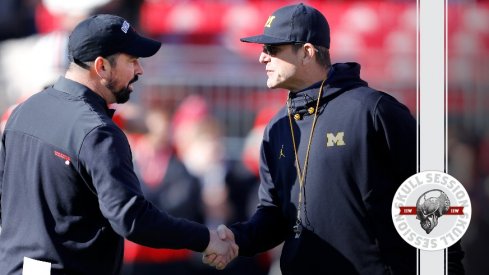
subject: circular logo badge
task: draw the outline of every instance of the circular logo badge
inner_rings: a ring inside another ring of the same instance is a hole
[[[397,231],[403,239],[411,245],[422,250],[441,250],[449,247],[459,240],[465,233],[469,225],[471,217],[471,203],[468,193],[460,182],[448,174],[437,171],[423,171],[412,176],[403,182],[396,192],[392,205],[392,218]]]

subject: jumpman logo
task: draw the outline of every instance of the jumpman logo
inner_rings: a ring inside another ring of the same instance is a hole
[[[283,144],[280,150],[279,157],[280,160],[282,157],[285,158],[285,155],[283,151],[284,147],[284,146]]]

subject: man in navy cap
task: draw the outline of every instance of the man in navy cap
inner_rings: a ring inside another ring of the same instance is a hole
[[[144,73],[139,58],[152,56],[160,49],[160,42],[140,36],[128,22],[121,17],[110,15],[95,15],[81,22],[70,35],[68,45],[70,65],[64,77],[60,77],[54,85],[31,97],[14,110],[6,126],[0,145],[0,223],[2,230],[0,234],[0,274],[26,274],[33,269],[35,274],[99,274],[118,274],[121,268],[123,251],[123,238],[154,248],[184,248],[219,255],[216,266],[219,270],[237,255],[237,247],[233,242],[220,240],[215,231],[192,221],[176,218],[158,210],[143,197],[138,180],[133,170],[130,147],[124,134],[111,119],[114,111],[108,108],[108,104],[127,102],[133,90],[132,84]]]
[[[280,263],[283,274],[416,274],[416,250],[403,240],[396,231],[391,218],[391,205],[395,192],[405,179],[416,173],[416,123],[408,108],[386,93],[370,88],[366,82],[360,78],[360,65],[356,63],[339,63],[332,65],[330,59],[330,29],[326,19],[317,9],[301,4],[282,7],[266,19],[264,34],[240,39],[244,42],[263,44],[263,50],[258,61],[264,65],[268,77],[267,86],[272,89],[281,88],[289,90],[287,103],[268,124],[264,134],[261,150],[260,170],[261,182],[259,193],[260,204],[249,221],[232,225],[229,229],[222,227],[218,232],[223,239],[235,239],[240,248],[239,254],[246,256],[265,251],[284,242]],[[452,257],[455,263],[451,270],[461,269],[461,252]],[[214,255],[204,255],[203,261],[214,266]]]

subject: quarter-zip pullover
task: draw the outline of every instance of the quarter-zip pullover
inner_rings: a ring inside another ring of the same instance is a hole
[[[1,203],[0,274],[22,274],[23,256],[52,263],[52,274],[118,274],[121,268],[123,251],[123,237],[140,244],[157,248],[186,248],[203,252],[209,241],[208,229],[203,225],[186,220],[172,217],[156,208],[143,197],[138,180],[133,170],[131,151],[126,136],[114,123],[111,118],[113,111],[108,108],[103,98],[79,83],[61,77],[53,86],[31,97],[14,111],[6,126],[0,149],[0,195]]]

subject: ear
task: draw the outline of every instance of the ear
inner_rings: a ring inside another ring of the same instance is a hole
[[[303,46],[302,51],[304,55],[303,58],[303,63],[304,65],[315,61],[315,57],[317,50],[311,43],[305,43]]]
[[[100,56],[96,58],[94,62],[94,69],[98,76],[99,75],[102,79],[106,79],[110,77],[111,67],[111,66],[108,60]]]

